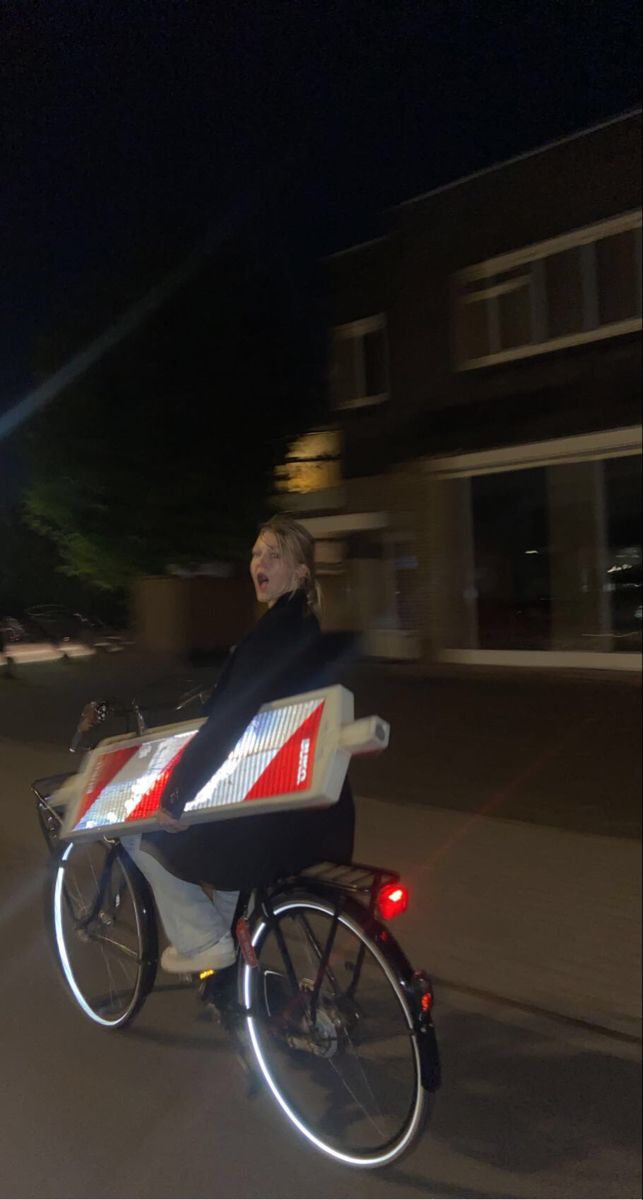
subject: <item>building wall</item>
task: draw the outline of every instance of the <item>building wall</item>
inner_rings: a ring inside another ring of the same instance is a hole
[[[459,269],[640,207],[640,115],[636,115],[406,205],[390,213],[390,237],[330,260],[328,267],[330,302],[336,325],[381,311],[387,316],[390,366],[390,399],[387,404],[338,414],[345,437],[346,474],[373,474],[385,469],[389,462],[417,455],[590,431],[612,423],[627,425],[637,420],[640,379],[640,335],[600,342],[472,371],[457,370],[454,354],[453,278]],[[606,421],[606,391],[612,411]]]
[[[612,479],[620,455],[630,456],[628,471],[640,463],[640,328],[606,338],[465,369],[456,351],[454,299],[458,271],[641,208],[640,114],[635,114],[403,205],[389,214],[389,236],[333,257],[328,263],[330,325],[336,327],[385,314],[389,367],[388,399],[339,408],[333,415],[343,444],[341,488],[335,488],[332,513],[309,496],[296,512],[315,512],[316,537],[337,537],[337,514],[343,521],[342,569],[333,573],[331,619],[363,629],[372,652],[394,657],[485,657],[527,653],[535,663],[555,654],[598,660],[640,647],[636,600],[640,614],[640,540],[623,505],[641,508],[634,484]]]
[[[186,578],[170,577],[144,577],[136,583],[133,594],[133,611],[135,627],[140,643],[153,652],[175,654],[208,653],[225,652],[241,638],[252,624],[256,612],[253,591],[247,579],[202,577]]]
[[[454,372],[451,282],[454,271],[635,209],[641,206],[641,116],[635,115],[504,166],[457,186],[401,207],[395,215],[396,277],[392,290],[397,299],[391,315],[391,342],[394,347],[395,406],[399,412],[464,404],[565,385],[582,375],[590,383],[597,356],[602,362],[612,348],[591,346],[574,354],[547,354],[536,360],[521,360],[502,369]],[[630,363],[636,356],[618,350],[617,364]]]

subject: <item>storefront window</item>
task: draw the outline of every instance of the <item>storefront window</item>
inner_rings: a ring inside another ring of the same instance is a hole
[[[418,617],[418,564],[413,540],[394,541],[391,548],[391,557],[395,603],[395,615],[397,627],[402,630],[411,632],[417,630],[419,622]]]
[[[642,504],[641,461],[639,456],[605,460],[605,485],[607,528],[607,559],[605,588],[609,597],[614,651],[642,650],[642,632],[641,517]]]
[[[550,565],[545,468],[475,476],[471,482],[474,541],[475,586],[477,598],[478,644],[481,649],[548,649],[550,644],[551,606]]]

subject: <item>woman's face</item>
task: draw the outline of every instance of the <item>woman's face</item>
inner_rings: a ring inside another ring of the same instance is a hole
[[[281,595],[291,592],[301,584],[305,568],[296,568],[290,560],[281,550],[276,536],[271,530],[263,530],[258,536],[251,553],[250,572],[254,585],[257,599],[271,607]]]

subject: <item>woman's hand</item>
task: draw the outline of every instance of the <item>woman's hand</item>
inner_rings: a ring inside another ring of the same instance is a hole
[[[157,822],[164,831],[171,833],[179,833],[186,829],[189,825],[174,817],[167,809],[160,807],[157,811],[156,818]]]

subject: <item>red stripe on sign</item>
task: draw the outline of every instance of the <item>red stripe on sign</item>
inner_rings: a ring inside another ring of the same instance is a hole
[[[136,806],[126,818],[128,824],[154,815],[159,809],[161,797],[171,775],[191,740],[191,736],[160,773],[153,784],[142,797]]]
[[[261,774],[245,797],[243,802],[306,790],[309,786],[312,775],[316,744],[324,702],[321,702],[278,752]]]
[[[88,790],[84,794],[80,811],[76,819],[76,825],[84,817],[104,788],[113,780],[116,775],[138,751],[139,743],[133,746],[114,750],[101,756],[97,765],[90,778]]]

